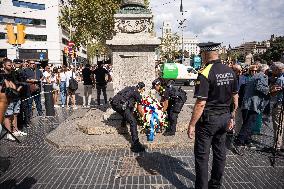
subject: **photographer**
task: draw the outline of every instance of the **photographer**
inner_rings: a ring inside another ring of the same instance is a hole
[[[19,114],[20,110],[20,104],[21,102],[19,98],[19,93],[17,93],[21,90],[20,86],[17,91],[16,89],[15,91],[16,87],[15,83],[17,82],[16,75],[15,71],[13,71],[12,66],[12,61],[8,59],[4,59],[3,62],[3,70],[0,71],[0,81],[2,85],[1,92],[5,92],[6,96],[10,97],[8,106],[5,113],[4,122],[5,126],[9,131],[13,133],[14,136],[25,136],[28,134],[19,130],[17,126],[17,115]],[[7,134],[7,139],[13,141],[16,139],[10,134]],[[3,114],[0,115],[3,116]]]
[[[280,62],[275,62],[271,67],[272,73],[274,77],[278,77],[275,84],[271,86],[271,93],[272,99],[271,101],[273,106],[272,117],[273,126],[274,132],[274,138],[276,145],[276,150],[278,154],[283,155],[284,155],[284,144],[283,142],[284,138],[283,131],[284,131],[282,122],[282,131],[279,127],[279,120],[281,113],[282,104],[283,98],[284,76],[284,64]],[[276,141],[277,137],[279,139]]]

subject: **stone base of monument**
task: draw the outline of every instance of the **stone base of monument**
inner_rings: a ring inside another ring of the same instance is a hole
[[[104,149],[125,148],[129,148],[131,145],[131,138],[129,129],[129,125],[126,127],[120,127],[121,117],[110,109],[91,109],[82,116],[76,119],[67,120],[58,126],[59,127],[47,136],[47,141],[61,149],[70,149],[89,150]],[[154,142],[148,142],[145,134],[141,133],[141,127],[139,127],[139,137],[141,142],[149,148],[158,148],[181,147],[187,147],[192,146],[192,141],[187,138],[187,126],[190,119],[191,111],[191,107],[185,106],[179,116],[177,130],[178,130],[175,136],[165,136],[161,133],[156,134]]]

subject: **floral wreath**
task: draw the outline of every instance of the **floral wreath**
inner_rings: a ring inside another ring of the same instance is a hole
[[[142,119],[140,116],[139,122],[147,136],[148,141],[153,141],[155,136],[157,132],[159,132],[164,129],[162,128],[167,128],[168,126],[167,113],[162,111],[163,108],[160,102],[156,98],[151,95],[142,95],[142,102],[141,102],[143,109],[144,113],[144,117]],[[136,109],[135,111],[137,113],[138,113]]]

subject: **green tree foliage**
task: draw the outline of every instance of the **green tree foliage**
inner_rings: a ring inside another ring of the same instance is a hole
[[[99,43],[89,43],[87,46],[87,53],[88,57],[92,57],[96,56],[97,53],[99,53],[99,55],[106,55],[106,56],[110,54],[110,49],[104,44],[106,43],[102,43],[98,42]]]
[[[167,59],[167,61],[171,61],[176,59],[181,53],[178,52],[175,47],[178,45],[179,41],[179,37],[176,32],[175,34],[171,35],[167,35],[163,38],[161,38],[161,44],[160,48],[161,50],[161,54],[162,58]]]
[[[110,39],[112,37],[114,30],[114,15],[120,6],[121,0],[70,0],[70,14],[69,13],[69,8],[67,5],[62,9],[60,19],[60,24],[63,28],[68,29],[70,24],[72,25],[72,38],[75,42],[85,44],[85,45],[94,40],[100,42],[105,42],[106,39]]]
[[[144,2],[147,8],[148,6],[149,8],[150,2],[149,0],[144,0]]]
[[[69,32],[71,23],[72,28],[72,32],[71,39],[77,44],[85,44],[88,48],[88,54],[90,58],[96,55],[96,50],[98,50],[100,54],[104,54],[109,51],[105,43],[107,39],[111,39],[114,33],[114,15],[119,8],[122,0],[69,0],[69,4],[62,8],[61,15],[59,19],[61,27]],[[145,0],[145,4],[148,8],[149,4],[149,0]]]
[[[278,37],[273,41],[271,41],[271,47],[262,55],[259,57],[266,61],[268,62],[273,61],[278,61],[280,60],[282,55],[284,51],[284,36],[280,37]]]
[[[239,61],[244,63],[245,61],[245,56],[242,54],[238,52],[231,53],[231,52],[227,54],[227,57],[230,57],[231,60],[236,60],[237,59]],[[225,58],[225,55],[224,56]]]

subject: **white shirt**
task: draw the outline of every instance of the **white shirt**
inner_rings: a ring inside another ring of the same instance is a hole
[[[66,74],[66,87],[69,87],[69,81],[72,77],[72,71],[67,71]],[[77,73],[73,72],[73,78],[76,79],[76,74]]]
[[[60,81],[65,82],[66,82],[67,79],[66,74],[67,73],[61,72],[60,75]]]
[[[51,83],[56,83],[57,81],[57,74],[53,74],[55,75],[51,75],[50,80]]]
[[[44,72],[43,73],[43,82],[46,83],[48,82],[47,79],[50,79],[51,74],[47,71],[46,71]]]

